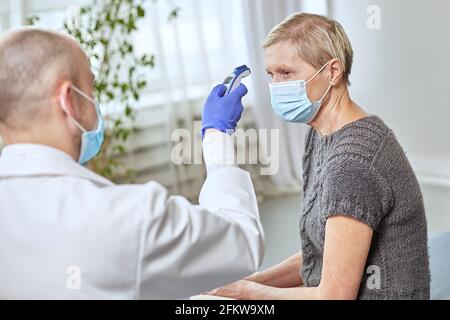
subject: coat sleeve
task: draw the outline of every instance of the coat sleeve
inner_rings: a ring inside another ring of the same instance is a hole
[[[208,175],[201,192],[198,205],[193,205],[184,198],[177,196],[169,196],[165,188],[153,182],[148,185],[151,197],[145,206],[137,277],[138,297],[144,299],[185,298],[240,279],[256,271],[262,261],[264,249],[264,235],[260,221],[256,197],[249,173],[229,164],[221,164],[217,160],[221,151],[212,152],[206,150],[209,154],[216,153],[214,163],[208,163],[207,158]],[[219,146],[218,140],[229,139],[224,135],[218,135],[209,141],[209,145]]]

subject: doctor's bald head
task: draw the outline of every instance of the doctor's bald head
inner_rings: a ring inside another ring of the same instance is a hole
[[[0,122],[6,126],[21,126],[25,122],[46,118],[50,112],[49,103],[56,93],[57,88],[63,81],[70,81],[75,85],[79,85],[83,69],[89,68],[89,63],[86,56],[79,45],[67,36],[54,32],[32,28],[24,28],[9,32],[0,39]]]
[[[67,152],[76,158],[79,153],[81,142],[81,129],[90,130],[96,126],[97,122],[96,108],[92,105],[94,85],[95,81],[87,55],[78,43],[68,36],[51,31],[33,28],[23,28],[9,32],[0,38],[0,133],[6,144],[17,143],[38,143],[51,145]]]

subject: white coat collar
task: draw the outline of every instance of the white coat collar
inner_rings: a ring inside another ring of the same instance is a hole
[[[0,178],[9,177],[32,176],[75,176],[87,179],[103,186],[113,185],[112,182],[91,171],[75,162],[69,155],[57,149],[48,146],[36,144],[13,144],[5,147],[2,152],[0,158]]]

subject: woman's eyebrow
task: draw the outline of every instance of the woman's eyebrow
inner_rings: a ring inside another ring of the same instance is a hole
[[[278,72],[288,71],[292,71],[296,70],[294,68],[283,64],[283,65],[278,66],[274,69]]]
[[[277,69],[293,69],[294,67],[285,63],[281,63],[279,64],[278,64],[274,67]]]

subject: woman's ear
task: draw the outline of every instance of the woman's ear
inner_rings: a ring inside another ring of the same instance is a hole
[[[334,86],[338,85],[341,82],[344,71],[344,66],[342,62],[338,59],[337,58],[333,58],[333,59],[329,61],[327,69],[329,70],[329,74],[330,76],[329,81],[330,85]]]

